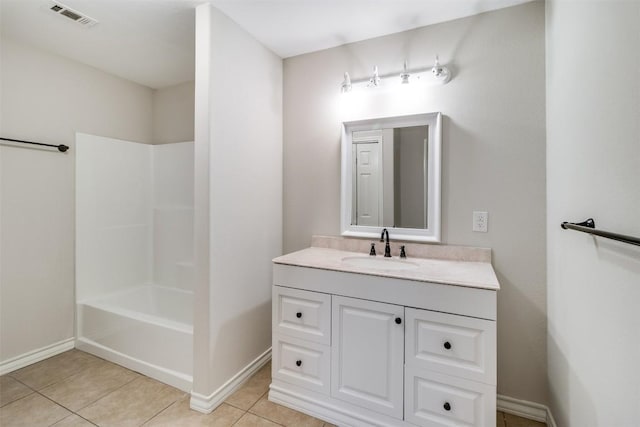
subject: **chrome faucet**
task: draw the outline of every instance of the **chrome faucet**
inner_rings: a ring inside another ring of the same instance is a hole
[[[388,229],[384,228],[381,235],[380,242],[385,242],[385,233],[386,235],[386,241],[385,248],[384,257],[391,257],[391,253],[389,241],[389,236]]]

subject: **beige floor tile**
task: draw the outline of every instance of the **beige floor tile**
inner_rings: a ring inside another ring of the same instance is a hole
[[[324,423],[323,427],[336,427],[338,426],[328,423]]]
[[[0,378],[0,407],[33,393],[33,390],[32,390],[16,380],[9,376],[5,375]]]
[[[66,417],[72,413],[37,393],[33,393],[27,396],[8,404],[0,409],[0,426],[5,427],[16,427],[21,426],[30,427],[49,426]]]
[[[241,409],[247,410],[252,406],[266,393],[271,382],[271,363],[269,362],[264,366],[238,390],[224,402]]]
[[[504,418],[504,413],[497,411],[496,416],[496,427],[506,427],[505,421]]]
[[[43,389],[39,392],[47,397],[72,411],[77,411],[140,376],[134,372],[109,362],[101,361],[100,363],[82,371]]]
[[[52,425],[52,427],[92,427],[95,425],[75,414],[73,414]]]
[[[270,427],[277,426],[279,425],[270,421],[250,413],[246,413],[233,427]]]
[[[43,388],[66,378],[83,370],[102,362],[102,360],[96,357],[84,352],[76,350],[71,350],[58,355],[10,373],[9,375],[35,390],[39,390]]]
[[[249,410],[249,412],[287,427],[322,427],[324,423],[323,421],[280,405],[268,401],[265,395]]]
[[[232,406],[223,403],[210,414],[202,414],[189,408],[189,398],[185,397],[167,408],[144,425],[146,427],[165,427],[182,426],[197,427],[201,426],[212,427],[230,427],[243,416],[245,412]]]
[[[78,414],[90,421],[101,426],[116,426],[120,427],[141,425],[182,397],[184,393],[172,387],[146,377],[140,377],[109,394],[79,411]]]
[[[505,413],[504,415],[506,427],[546,427],[546,423],[531,420],[514,415]]]

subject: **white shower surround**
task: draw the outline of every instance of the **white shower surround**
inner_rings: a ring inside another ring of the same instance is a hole
[[[77,347],[165,382],[186,391],[191,390],[193,353],[193,143],[189,142],[154,146],[77,133],[76,164],[76,257]]]

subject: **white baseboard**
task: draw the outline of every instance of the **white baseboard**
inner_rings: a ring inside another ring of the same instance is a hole
[[[533,402],[513,398],[508,396],[498,395],[497,398],[497,410],[529,419],[546,423],[548,427],[556,427],[556,424],[549,408],[545,405]]]
[[[207,414],[210,413],[239,388],[254,374],[268,362],[271,358],[271,347],[267,351],[251,362],[224,384],[212,393],[207,396],[194,392],[191,393],[190,408],[199,412]]]
[[[0,362],[0,376],[48,358],[72,349],[74,348],[74,337],[67,339],[23,354],[7,360]]]

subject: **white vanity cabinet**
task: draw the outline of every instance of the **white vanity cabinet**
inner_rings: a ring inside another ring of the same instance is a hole
[[[273,343],[272,382],[269,395],[270,400],[341,426],[383,427],[482,426],[494,427],[496,420],[496,289],[476,288],[333,270],[277,263],[274,267],[273,308]]]

